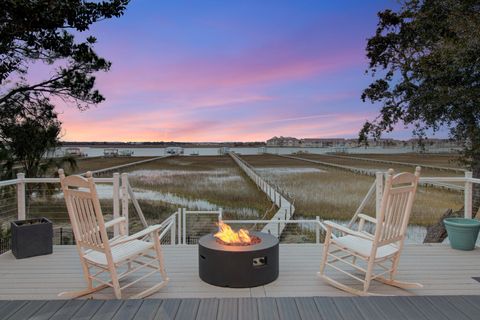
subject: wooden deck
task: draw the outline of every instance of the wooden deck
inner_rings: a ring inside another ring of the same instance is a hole
[[[396,320],[412,319],[425,320],[473,320],[479,318],[480,310],[480,296],[416,296],[414,297],[339,297],[335,298],[327,297],[267,298],[184,299],[114,300],[66,300],[43,301],[38,300],[30,301],[0,301],[0,318],[5,319],[58,320],[73,319],[92,320],[96,319],[107,320],[142,320],[159,319],[192,320],[244,320],[262,320],[369,320],[383,319]]]
[[[164,246],[164,254],[168,273],[171,280],[167,287],[149,298],[234,298],[257,297],[344,296],[349,295],[326,284],[316,276],[320,262],[321,246],[312,244],[281,244],[280,249],[280,277],[274,282],[264,286],[248,289],[235,289],[215,287],[202,282],[198,277],[197,264],[197,246]],[[401,259],[399,279],[424,283],[424,289],[404,291],[374,281],[371,292],[390,295],[480,295],[480,283],[471,278],[480,276],[480,249],[468,252],[454,250],[444,245],[407,245]],[[58,299],[57,294],[63,291],[76,290],[85,287],[75,246],[55,246],[53,255],[16,260],[10,252],[0,255],[0,300],[49,300]],[[106,289],[93,296],[97,299],[113,299],[112,289]],[[152,283],[140,282],[130,288],[126,295],[133,294]]]

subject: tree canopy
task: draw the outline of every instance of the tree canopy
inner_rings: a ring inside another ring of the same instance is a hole
[[[435,132],[443,128],[449,130],[450,137],[462,145],[462,160],[472,169],[474,177],[480,177],[480,2],[476,0],[405,0],[400,3],[401,7],[396,11],[389,9],[378,13],[379,22],[374,36],[368,39],[366,50],[370,69],[366,71],[376,79],[363,91],[362,99],[381,105],[380,115],[374,120],[366,122],[360,133],[360,139],[365,141],[369,135],[378,138],[382,133],[393,131],[397,125],[413,126],[413,133],[423,139],[428,131]],[[446,235],[442,221],[432,230],[425,239],[441,241]],[[480,209],[480,186],[475,183],[473,193],[473,215]],[[454,211],[446,214],[461,215],[464,210]]]
[[[86,34],[92,24],[103,20],[122,16],[129,0],[92,1],[78,0],[3,0],[0,6],[0,152],[0,165],[3,165],[3,175],[14,162],[22,163],[27,175],[31,177],[44,171],[45,162],[41,160],[47,150],[58,147],[61,124],[57,117],[54,102],[62,100],[73,104],[80,109],[87,109],[90,105],[100,103],[105,99],[95,87],[95,72],[110,70],[111,63],[94,52],[95,37]],[[36,81],[29,74],[33,66],[46,65],[49,72],[44,74],[44,78]]]
[[[23,0],[3,0],[0,9],[0,109],[3,115],[9,117],[13,115],[27,113],[38,105],[48,103],[53,96],[73,102],[80,108],[85,108],[92,104],[97,104],[105,99],[95,88],[95,78],[93,74],[98,71],[107,71],[110,67],[110,62],[96,54],[93,49],[96,39],[91,36],[87,36],[84,41],[76,42],[75,35],[88,30],[91,24],[105,19],[122,16],[129,0],[94,1],[72,0],[39,0],[35,1]],[[29,83],[27,77],[30,66],[39,62],[56,67],[52,76],[34,83]]]
[[[462,144],[464,158],[479,177],[480,157],[480,2],[476,0],[412,0],[401,2],[401,7],[399,11],[387,10],[378,13],[379,21],[375,35],[369,39],[366,48],[369,61],[369,72],[376,80],[362,93],[362,99],[381,104],[380,116],[372,122],[366,122],[360,133],[360,139],[366,139],[369,134],[378,137],[383,133],[391,131],[399,124],[414,126],[414,134],[423,137],[428,130],[436,131],[447,127],[451,137]]]

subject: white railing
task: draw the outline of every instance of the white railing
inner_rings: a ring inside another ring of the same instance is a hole
[[[419,182],[420,184],[429,185],[433,183],[437,184],[442,183],[463,183],[462,190],[464,194],[464,217],[470,219],[473,217],[473,184],[480,184],[480,179],[472,177],[472,172],[467,171],[463,177],[420,177]],[[367,203],[375,196],[376,210],[377,213],[380,209],[383,190],[383,185],[385,172],[377,172],[376,175],[375,181],[371,186],[365,197],[356,211],[348,226],[351,226],[356,219],[356,218],[364,209]]]
[[[176,244],[191,244],[196,243],[195,239],[202,235],[212,232],[216,228],[218,221],[222,220],[223,211],[222,213],[222,207],[217,210],[207,211],[200,211],[188,210],[185,208],[178,208],[177,212],[175,212],[172,216],[174,215],[176,220],[176,227],[177,235]],[[188,222],[188,218],[193,219],[193,217],[197,218],[196,225],[191,225],[190,228],[187,228]],[[199,221],[204,223],[199,223],[198,219]],[[203,218],[203,221],[200,220]]]
[[[262,231],[280,237],[286,225],[283,223],[279,224],[275,221],[284,220],[290,220],[293,216],[295,212],[295,207],[292,202],[284,196],[277,188],[266,181],[258,174],[255,171],[250,165],[235,154],[231,152],[229,154],[235,162],[247,175],[267,196],[279,209],[271,219],[271,223],[267,224]]]
[[[180,208],[163,221],[166,225],[161,237],[170,236],[169,243],[173,245],[195,243],[199,236],[212,232],[216,227],[215,223],[223,218],[222,209],[211,211],[191,211],[184,208]],[[129,214],[128,208],[130,200],[143,225],[147,226],[147,222],[128,180],[128,173],[114,173],[112,178],[93,178],[96,183],[111,183],[113,187],[112,198],[112,213],[115,218],[123,216],[128,220]],[[258,231],[268,232],[280,238],[285,238],[285,226],[293,224],[303,228],[307,225],[312,226],[309,230],[315,234],[315,242],[319,243],[322,230],[322,224],[320,218],[313,219],[293,220],[287,207],[287,211],[270,220],[225,220],[225,222],[235,225],[249,225],[262,228]],[[28,184],[59,184],[59,178],[27,178],[20,172],[14,180],[0,181],[0,187],[14,187],[13,191],[16,195],[16,209],[16,214],[15,218],[20,220],[28,217],[26,202],[26,190]],[[462,183],[464,187],[464,213],[466,218],[470,218],[474,215],[472,211],[473,195],[473,184],[480,184],[480,179],[472,177],[471,172],[466,172],[464,177],[421,177],[420,181],[426,183],[435,182]],[[382,195],[384,172],[377,172],[375,181],[370,188],[366,196],[356,211],[354,218],[363,211],[369,200],[375,200],[378,211]],[[278,194],[276,190],[267,184],[252,170],[252,180],[257,181],[259,186],[270,198],[281,204],[289,203],[287,199]],[[114,234],[118,234],[118,230],[114,230]]]

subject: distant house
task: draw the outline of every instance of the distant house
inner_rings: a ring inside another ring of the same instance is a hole
[[[134,151],[132,150],[120,150],[119,153],[120,156],[132,156],[134,155]]]
[[[282,136],[278,137],[274,137],[266,141],[267,146],[286,146],[291,147],[296,146],[300,146],[300,140],[296,138],[292,137],[285,137]]]
[[[81,157],[85,155],[82,153],[80,148],[76,147],[68,147],[70,148],[66,148],[64,154],[65,152],[65,156],[74,156]]]
[[[451,139],[428,138],[427,138],[426,138],[422,140],[423,145],[427,148],[452,148],[459,147],[459,143]],[[407,141],[406,142],[407,145],[412,147],[412,149],[419,147],[420,142],[418,138],[414,138]]]
[[[301,145],[304,147],[320,148],[333,147],[344,147],[347,141],[343,138],[303,138],[305,139],[301,139]]]
[[[183,155],[184,153],[184,149],[182,147],[178,147],[174,146],[175,147],[168,147],[165,149],[165,153],[167,154],[174,155]]]

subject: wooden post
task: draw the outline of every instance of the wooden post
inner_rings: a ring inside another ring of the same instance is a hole
[[[184,245],[187,244],[186,241],[186,211],[185,209],[187,208],[183,208],[182,211],[182,219],[183,221],[182,220],[183,233],[182,231],[183,235],[183,243]]]
[[[280,224],[278,221],[277,226],[277,237],[281,236],[280,235]],[[280,220],[280,218],[277,219]]]
[[[170,232],[170,243],[171,245],[175,245],[176,243],[176,216],[173,216],[172,221],[173,219]]]
[[[26,218],[26,211],[25,190],[25,174],[23,173],[18,173],[17,176],[18,181],[17,184],[17,208],[18,212],[17,215],[18,220],[25,220]]]
[[[119,218],[120,216],[120,174],[118,173],[114,173],[113,176],[113,218]],[[114,227],[114,235],[115,237],[119,235],[119,226],[117,223]]]
[[[384,173],[382,172],[376,172],[376,216],[378,217],[381,207],[383,192],[383,184]]]
[[[181,208],[178,208],[177,212],[178,224],[177,223],[178,229],[178,244],[181,244],[182,242],[182,236],[181,215],[182,211]]]
[[[473,188],[473,183],[469,180],[473,178],[472,172],[465,172],[465,179],[464,200],[464,218],[469,219],[473,218],[472,217],[472,208]]]
[[[121,193],[122,211],[122,215],[126,220],[126,227],[125,234],[128,235],[129,233],[129,222],[128,201],[128,173],[122,173],[121,176]]]

